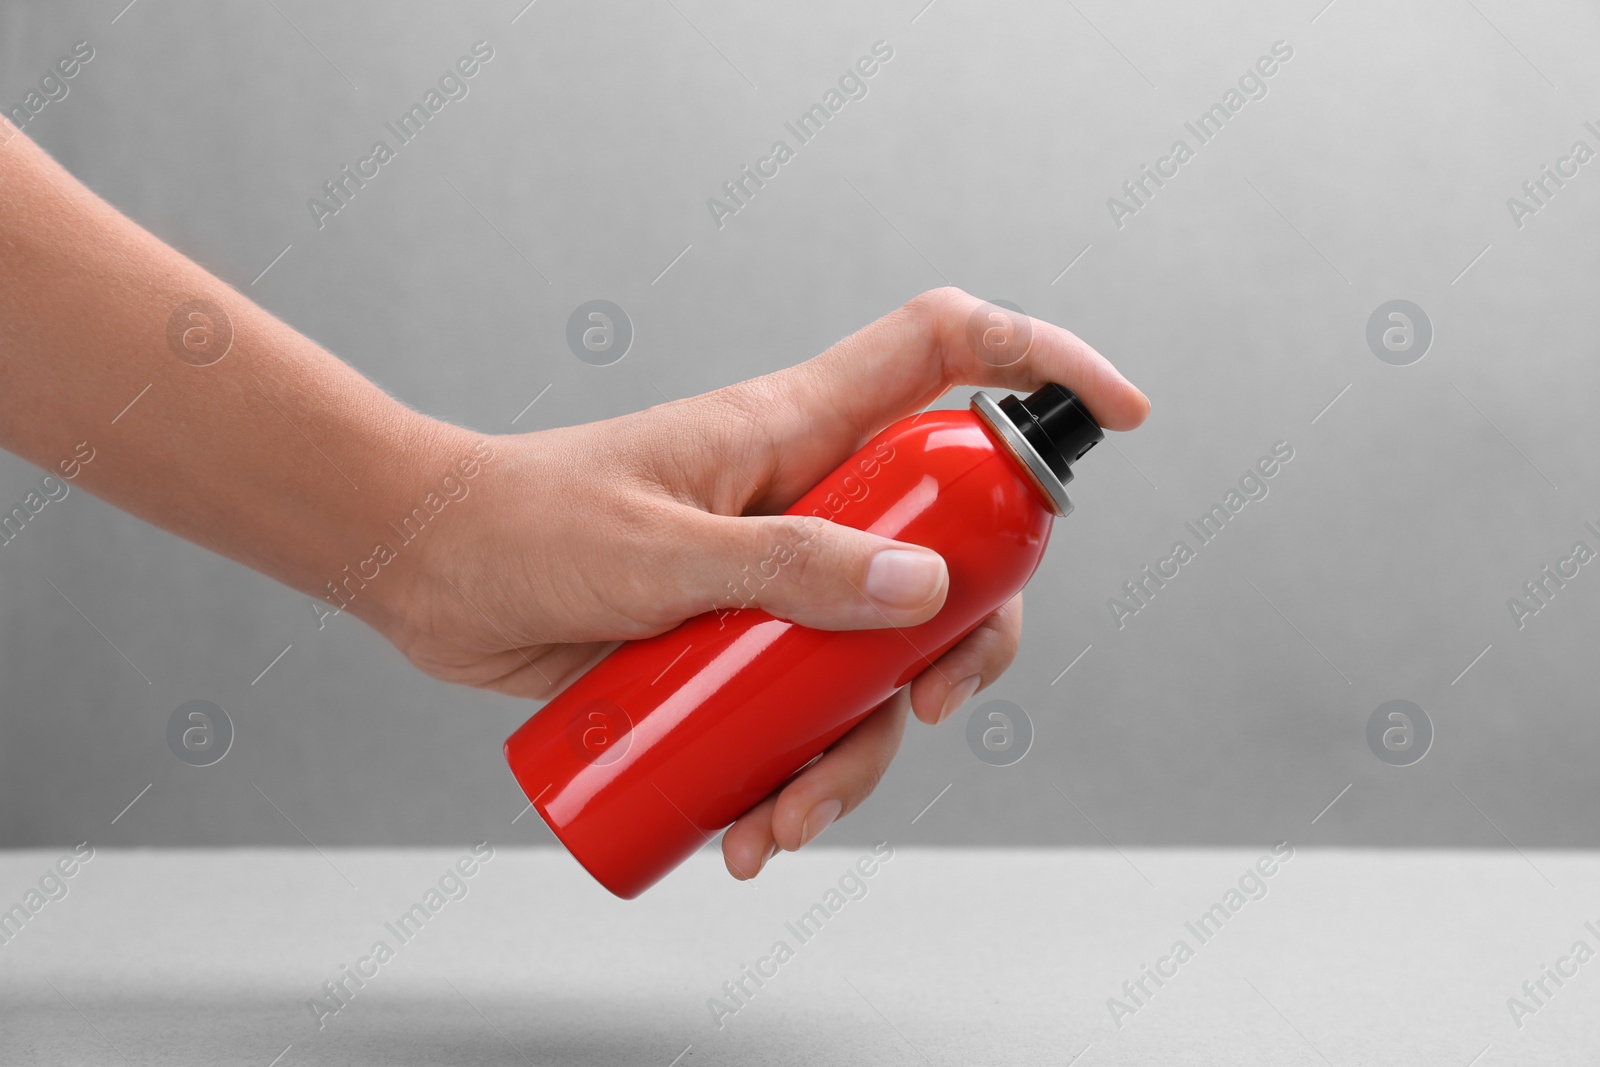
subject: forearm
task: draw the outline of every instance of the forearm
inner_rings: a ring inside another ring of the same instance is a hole
[[[8,125],[1,127],[0,198],[0,445],[131,513],[316,596],[348,565],[368,558],[381,531],[435,488],[448,466],[471,450],[471,435],[412,412],[347,366],[115,211]],[[351,611],[368,618],[391,609],[376,594],[351,603]],[[209,303],[191,316],[180,309],[197,301]],[[85,441],[94,459],[81,461]]]

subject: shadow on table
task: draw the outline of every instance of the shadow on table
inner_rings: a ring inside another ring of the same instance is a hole
[[[169,1065],[236,1063],[258,1067],[460,1065],[491,1067],[582,1067],[632,1062],[667,1065],[704,1032],[704,1021],[684,1011],[681,1001],[667,1006],[472,992],[441,987],[441,994],[357,995],[338,1015],[324,1019],[321,1030],[304,1000],[279,991],[205,990],[190,986],[178,992],[103,988],[53,991],[48,983],[41,989],[7,990],[8,1010],[0,1014],[0,1049],[27,1049],[35,1062],[160,1064]]]

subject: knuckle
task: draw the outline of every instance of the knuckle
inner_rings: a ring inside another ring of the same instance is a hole
[[[1019,647],[1019,634],[1015,629],[999,625],[987,625],[975,633],[979,639],[974,642],[974,650],[980,663],[993,668],[995,673],[1005,669],[1014,659]]]
[[[918,310],[937,313],[949,311],[970,299],[969,295],[957,286],[941,286],[923,292],[912,298],[905,306]]]
[[[787,614],[794,592],[803,590],[824,577],[826,551],[816,550],[816,524],[822,521],[800,516],[779,516],[766,520],[737,519],[723,520],[722,530],[731,532],[720,540],[715,565],[722,571],[723,579],[715,590],[719,601],[740,606],[761,605],[774,614]]]
[[[1020,640],[1023,627],[1022,604],[1020,598],[1016,598],[997,609],[983,625],[987,629],[995,631],[1003,641],[1014,647]]]
[[[832,568],[832,552],[822,529],[823,520],[812,517],[784,516],[772,525],[773,556],[781,560],[775,576],[787,581],[792,588],[803,589],[811,587],[815,582],[826,579]]]
[[[905,305],[904,312],[927,339],[929,351],[943,376],[948,376],[953,353],[958,352],[963,345],[966,322],[974,298],[958,287],[946,286],[924,291]]]
[[[888,761],[874,759],[863,769],[863,773],[857,783],[857,790],[852,804],[852,808],[873,793],[885,777],[888,767]]]

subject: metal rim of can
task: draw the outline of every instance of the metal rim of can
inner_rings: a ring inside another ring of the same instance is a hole
[[[1031,479],[1052,503],[1055,514],[1062,518],[1071,513],[1074,506],[1064,485],[1039,454],[987,393],[980,390],[971,397],[971,408],[1004,442],[1021,462]]]

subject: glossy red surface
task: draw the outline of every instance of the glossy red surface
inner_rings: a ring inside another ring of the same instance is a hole
[[[889,427],[791,507],[793,539],[728,578],[748,601],[773,580],[823,519],[936,549],[947,562],[951,582],[947,602],[936,617],[914,628],[827,632],[803,627],[753,609],[713,611],[689,620],[669,632],[619,647],[526,722],[505,742],[506,759],[533,806],[589,872],[620,898],[636,897],[805,765],[1021,589],[1040,563],[1053,518],[1044,497],[1013,456],[971,411],[926,412]]]

